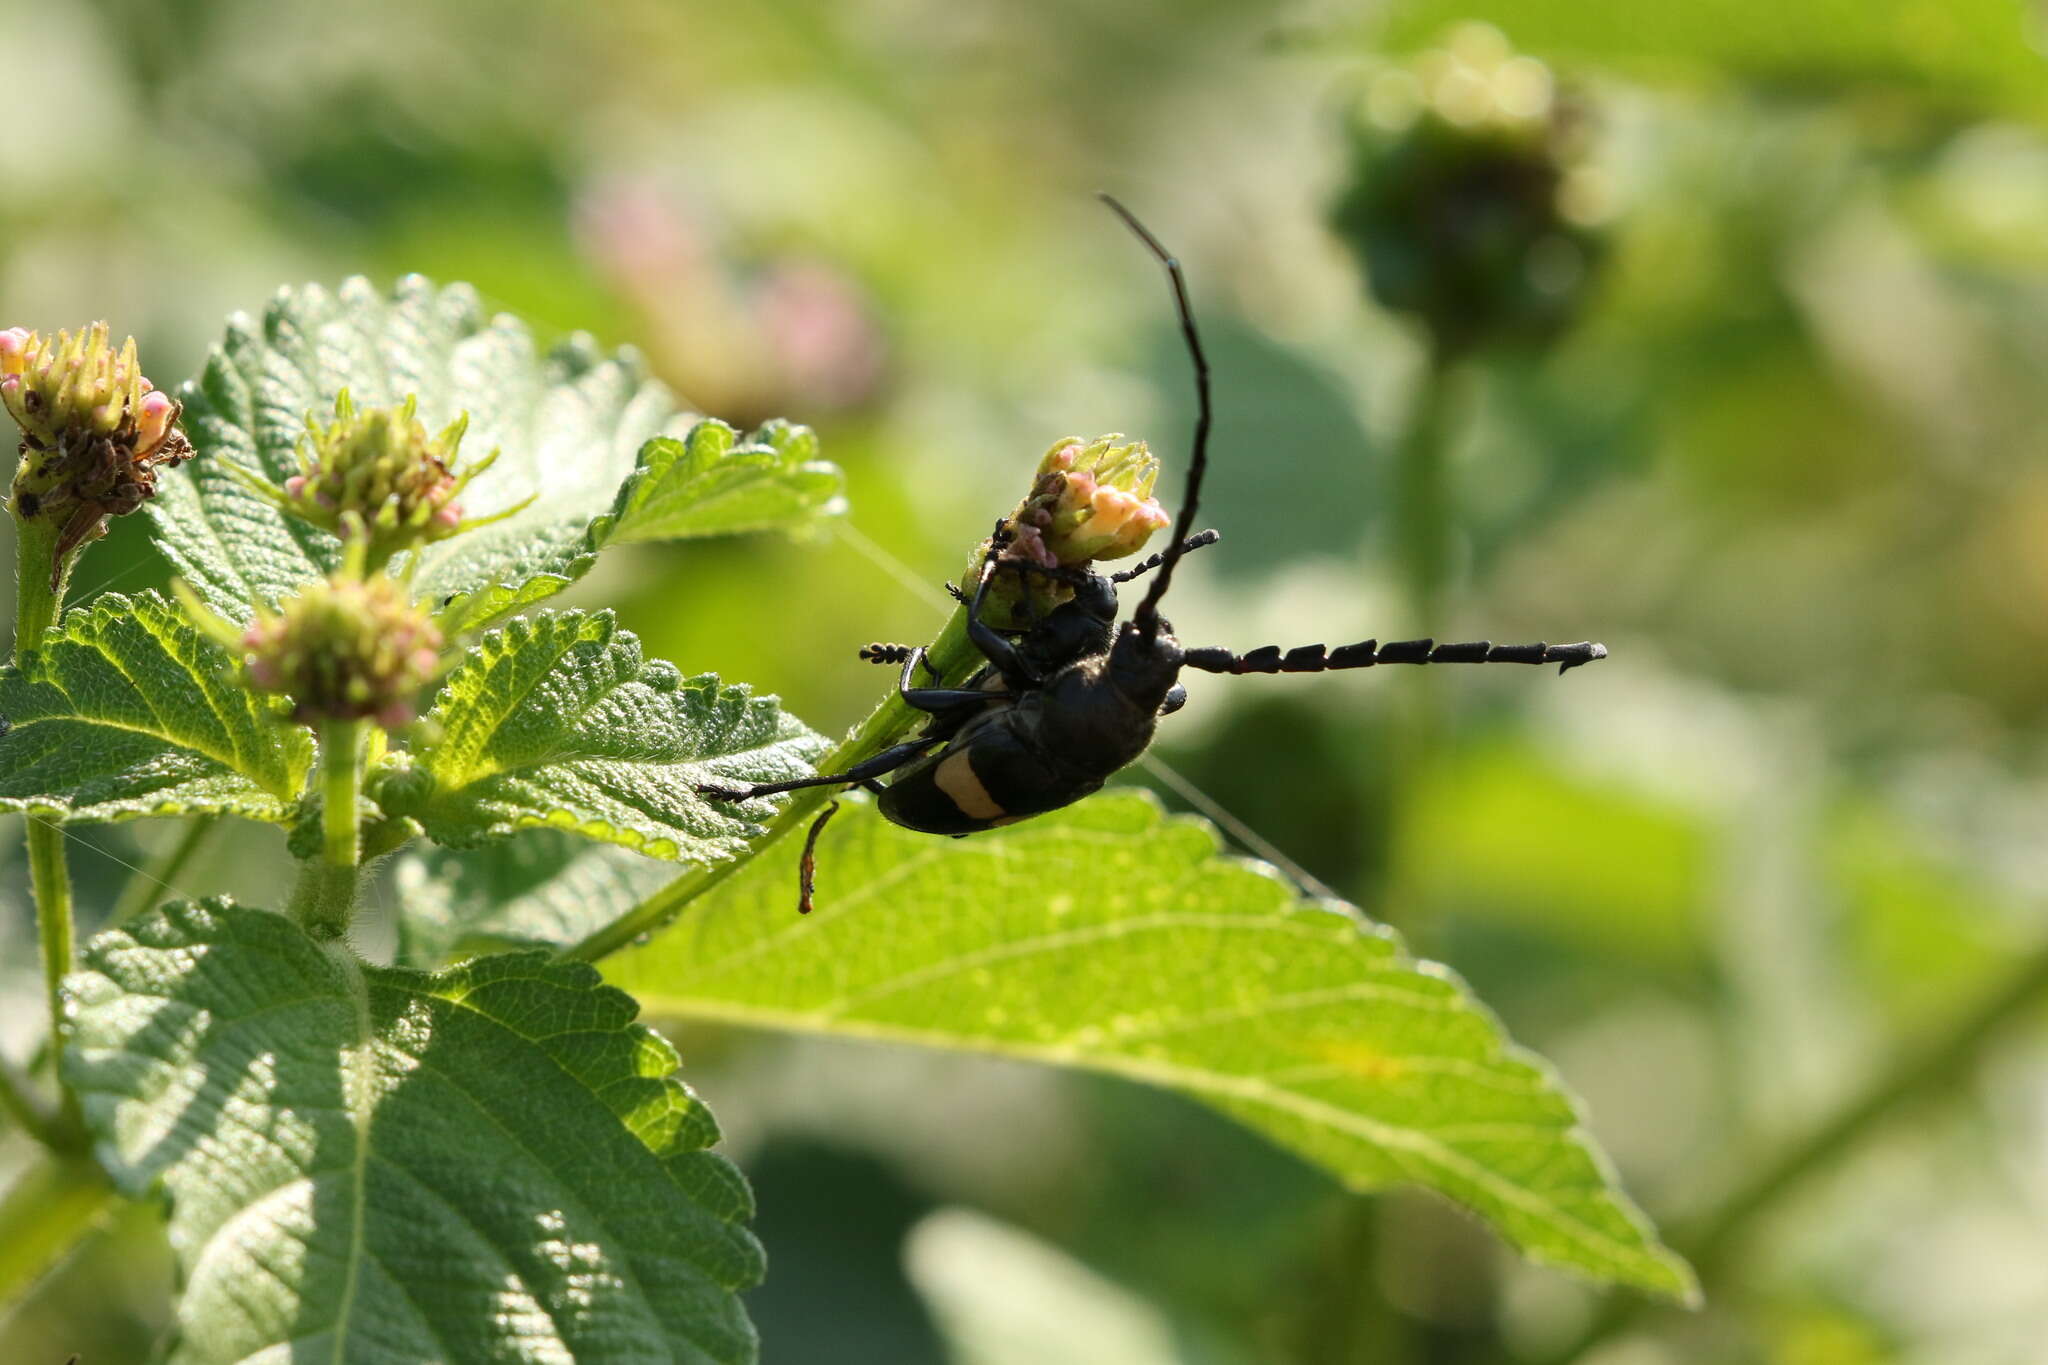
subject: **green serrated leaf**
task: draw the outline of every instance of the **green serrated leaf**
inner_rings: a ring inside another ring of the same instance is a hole
[[[657,439],[642,452],[640,466],[621,489],[608,536],[617,543],[710,536],[799,526],[815,516],[843,511],[843,479],[837,467],[817,460],[817,440],[811,429],[781,421],[770,423],[741,444],[736,431],[722,422],[706,421],[694,428],[685,440]]]
[[[78,1025],[64,1062],[111,1178],[132,1197],[160,1187],[170,1196],[170,1234],[184,1280],[174,1361],[189,1365],[265,1360],[753,1362],[757,1344],[736,1293],[761,1279],[761,1251],[743,1226],[752,1202],[742,1177],[709,1147],[719,1136],[710,1114],[674,1076],[675,1052],[634,1020],[636,1005],[589,970],[530,953],[495,956],[437,974],[365,966],[341,949],[323,950],[283,917],[214,901],[175,904],[94,941],[67,987]]]
[[[443,629],[473,630],[545,599],[581,576],[611,539],[656,539],[796,527],[839,508],[837,468],[816,460],[815,439],[807,429],[777,422],[740,446],[727,426],[682,414],[665,388],[645,378],[633,352],[605,356],[587,336],[577,336],[543,357],[524,324],[506,316],[487,318],[473,290],[409,276],[385,296],[359,277],[331,292],[315,284],[279,291],[260,324],[237,314],[200,379],[180,392],[196,459],[164,476],[149,508],[162,549],[213,609],[232,621],[246,621],[255,603],[273,603],[340,562],[337,539],[287,515],[232,475],[231,463],[281,482],[298,469],[294,451],[309,413],[326,416],[344,386],[360,407],[391,405],[416,395],[421,421],[434,430],[465,411],[471,417],[462,452],[473,459],[499,448],[501,456],[464,491],[463,510],[479,518],[532,499],[510,517],[428,546],[420,555],[414,582],[420,599],[442,605]],[[689,433],[687,440],[651,440],[662,432]]]
[[[254,602],[274,602],[339,563],[338,540],[289,516],[232,477],[231,461],[280,482],[298,469],[293,451],[308,413],[329,415],[339,389],[348,388],[359,407],[391,405],[417,395],[421,420],[434,429],[466,411],[471,418],[462,451],[473,458],[500,448],[500,459],[468,485],[462,505],[470,516],[486,516],[533,496],[531,504],[509,518],[428,547],[417,570],[416,587],[426,601],[527,586],[525,601],[563,586],[589,568],[591,522],[607,513],[643,442],[680,419],[668,391],[646,379],[632,354],[607,357],[581,335],[542,357],[526,327],[510,317],[487,318],[473,290],[462,284],[441,289],[415,275],[400,280],[387,297],[358,277],[331,292],[314,284],[280,291],[259,323],[237,314],[201,378],[181,392],[196,459],[164,478],[150,509],[164,551],[213,608],[231,620],[247,620]]]
[[[24,669],[0,668],[0,810],[28,811],[65,822],[99,822],[144,816],[222,812],[259,820],[286,821],[304,786],[315,756],[309,732],[281,722],[264,700],[240,684],[227,651],[192,626],[177,609],[151,593],[130,599],[107,593],[48,633]]]
[[[1683,1299],[1696,1292],[1690,1270],[1662,1245],[1619,1188],[1554,1074],[1507,1042],[1498,1024],[1449,971],[1408,957],[1392,933],[1307,903],[1257,866],[1218,856],[1215,835],[1197,821],[1169,820],[1142,794],[1116,791],[1028,823],[955,842],[896,829],[864,804],[829,827],[818,851],[817,913],[794,916],[790,859],[757,859],[691,905],[689,915],[652,942],[606,959],[605,974],[661,1014],[976,1051],[1110,1073],[1185,1093],[1225,1111],[1361,1189],[1408,1181],[1436,1190],[1480,1214],[1530,1258]]]
[[[444,683],[410,767],[388,769],[373,779],[373,793],[387,814],[416,818],[431,839],[466,848],[522,829],[554,827],[672,861],[713,862],[737,856],[762,828],[697,795],[697,783],[743,784],[803,777],[827,743],[780,709],[775,700],[703,675],[686,679],[670,664],[644,660],[636,636],[617,629],[610,613],[563,612],[516,620],[482,638]]]
[[[412,964],[444,961],[459,948],[474,950],[511,945],[561,947],[573,944],[618,918],[677,875],[675,867],[627,849],[550,830],[536,830],[477,849],[409,848],[396,859],[401,957]]]

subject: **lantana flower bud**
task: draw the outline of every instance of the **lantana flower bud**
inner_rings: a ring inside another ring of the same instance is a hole
[[[1031,490],[1004,523],[1008,541],[1001,552],[1003,560],[1024,562],[1048,569],[1084,570],[1091,561],[1124,558],[1141,550],[1153,532],[1168,526],[1170,518],[1151,493],[1161,467],[1144,442],[1109,433],[1090,441],[1071,436],[1054,442],[1039,464]],[[983,619],[1000,629],[1015,629],[1042,616],[1072,595],[1072,589],[1057,576],[1004,571],[992,583]],[[975,552],[958,586],[964,594],[977,589],[987,542]]]
[[[457,498],[470,481],[497,460],[497,450],[457,471],[457,451],[469,421],[466,413],[432,437],[417,416],[417,398],[410,396],[399,406],[358,409],[345,389],[336,398],[335,421],[324,426],[308,414],[306,434],[298,445],[299,470],[279,487],[241,470],[246,482],[287,511],[348,541],[362,541],[367,569],[376,571],[394,555],[508,516],[526,506],[529,499],[487,518],[465,519]]]
[[[59,331],[54,338],[18,327],[0,331],[0,399],[22,429],[21,460],[12,486],[11,509],[18,521],[57,528],[50,582],[55,587],[75,550],[88,539],[104,533],[107,518],[132,512],[156,492],[157,469],[181,463],[193,450],[176,425],[181,406],[142,375],[132,337],[116,350],[105,322],[72,331]]]
[[[1041,462],[1033,490],[1010,521],[1015,537],[1012,553],[1049,567],[1073,567],[1093,561],[1123,558],[1139,552],[1154,531],[1164,528],[1170,520],[1151,492],[1160,468],[1143,441],[1127,441],[1113,433],[1085,443],[1079,437],[1056,441]]]
[[[232,646],[241,652],[249,680],[256,688],[290,696],[294,721],[316,725],[323,721],[368,718],[391,730],[414,719],[414,697],[436,675],[444,639],[427,612],[412,603],[403,583],[379,572],[360,577],[346,571],[310,584],[272,611],[263,609]]]

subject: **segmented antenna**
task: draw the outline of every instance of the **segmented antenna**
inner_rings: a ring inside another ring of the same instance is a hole
[[[1174,527],[1173,541],[1160,559],[1159,571],[1134,615],[1134,623],[1150,639],[1156,639],[1160,627],[1158,607],[1170,583],[1174,568],[1186,549],[1198,508],[1200,490],[1206,467],[1206,448],[1212,420],[1209,366],[1201,345],[1180,263],[1126,207],[1106,192],[1098,196],[1118,216],[1165,267],[1169,274],[1182,331],[1194,367],[1198,407],[1185,496]]]
[[[1605,645],[1598,643],[1499,645],[1486,641],[1437,644],[1433,639],[1380,643],[1372,639],[1330,650],[1320,643],[1284,650],[1272,644],[1241,655],[1217,646],[1186,650],[1185,666],[1222,674],[1273,673],[1314,673],[1394,664],[1483,663],[1558,664],[1560,673],[1608,657]]]

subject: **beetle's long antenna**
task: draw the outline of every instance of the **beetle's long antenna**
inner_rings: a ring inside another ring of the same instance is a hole
[[[1165,266],[1171,281],[1182,332],[1194,367],[1198,408],[1185,495],[1173,530],[1173,540],[1161,558],[1158,573],[1136,611],[1133,622],[1149,638],[1156,638],[1159,630],[1158,606],[1170,583],[1174,568],[1186,549],[1197,513],[1201,486],[1206,469],[1206,450],[1212,419],[1209,367],[1201,344],[1180,263],[1126,207],[1107,193],[1098,195]]]

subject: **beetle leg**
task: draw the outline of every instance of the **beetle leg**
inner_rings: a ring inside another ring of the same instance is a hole
[[[886,774],[910,762],[944,740],[944,734],[917,737],[886,749],[838,774],[823,774],[776,783],[731,787],[711,783],[697,784],[695,790],[701,795],[720,801],[740,801],[820,786],[855,785]]]
[[[915,670],[921,663],[927,672],[937,678],[937,670],[930,665],[924,646],[912,648],[904,659],[898,686],[899,697],[907,704],[922,711],[941,712],[967,705],[1010,700],[1008,692],[991,692],[978,689],[954,689],[914,686],[912,681]]]
[[[809,914],[813,907],[813,896],[815,887],[816,845],[825,826],[841,807],[838,801],[830,802],[810,826],[800,862],[799,877],[799,899],[798,910],[800,914]]]
[[[967,629],[970,640],[998,671],[1012,692],[1032,690],[1041,684],[1042,679],[1036,670],[1021,657],[1013,643],[980,619],[998,565],[997,550],[993,544],[983,562],[976,591],[968,604]]]

